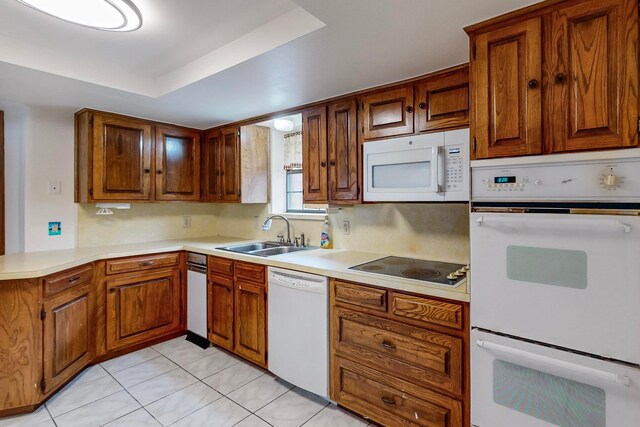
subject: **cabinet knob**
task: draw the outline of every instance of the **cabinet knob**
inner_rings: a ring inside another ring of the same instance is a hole
[[[323,168],[327,166],[327,162],[325,161],[321,161],[320,165],[322,166],[320,167],[324,167]]]
[[[220,172],[218,170],[215,174],[216,176],[220,176]]]
[[[224,176],[224,171],[220,171],[220,176]]]
[[[424,102],[420,102],[418,106],[419,106],[420,109],[426,109],[426,103]]]
[[[528,87],[531,89],[536,89],[538,86],[538,81],[537,79],[533,79],[528,82]]]
[[[563,84],[566,82],[566,78],[565,74],[561,73],[557,73],[553,81],[557,84]]]
[[[413,111],[413,107],[409,106],[408,105],[405,109],[407,113],[412,113]]]
[[[336,164],[335,160],[331,160],[329,163],[329,165],[333,167],[337,165]]]
[[[162,170],[158,170],[155,172],[159,175],[163,174],[162,173]]]
[[[146,168],[145,167],[144,172],[145,174],[149,174],[150,173],[150,169]]]

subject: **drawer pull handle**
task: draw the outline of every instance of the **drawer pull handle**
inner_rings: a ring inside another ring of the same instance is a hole
[[[68,281],[69,283],[73,283],[79,281],[81,277],[80,276],[76,276],[74,277],[69,279]]]
[[[154,265],[154,261],[147,261],[146,262],[142,262],[141,261],[140,266],[150,266]]]
[[[387,350],[394,351],[396,350],[396,346],[392,343],[386,342],[388,341],[383,341],[380,346]]]
[[[381,398],[382,402],[388,405],[394,405],[396,404],[395,399],[387,398],[389,397],[382,396]]]

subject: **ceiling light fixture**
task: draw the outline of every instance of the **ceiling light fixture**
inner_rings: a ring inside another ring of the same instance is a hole
[[[46,14],[62,20],[83,26],[101,30],[125,32],[139,29],[142,24],[142,17],[139,10],[132,1],[128,0],[16,0],[21,3]]]
[[[294,125],[292,120],[286,119],[275,119],[274,122],[274,126],[276,130],[286,132],[291,131],[294,129]]]

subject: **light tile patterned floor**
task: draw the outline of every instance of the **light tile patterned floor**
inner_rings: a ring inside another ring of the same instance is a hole
[[[174,426],[178,427],[221,426],[254,427],[366,427],[368,423],[303,390],[299,389],[240,359],[214,347],[204,350],[180,337],[88,368],[35,412],[31,414],[0,419],[0,427],[70,427],[74,426],[143,427]]]

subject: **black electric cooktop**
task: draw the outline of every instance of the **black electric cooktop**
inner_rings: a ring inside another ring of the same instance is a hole
[[[465,265],[417,259],[390,256],[366,263],[351,267],[349,269],[372,273],[428,282],[449,286],[457,286],[460,282],[466,278],[466,273],[470,268]]]

